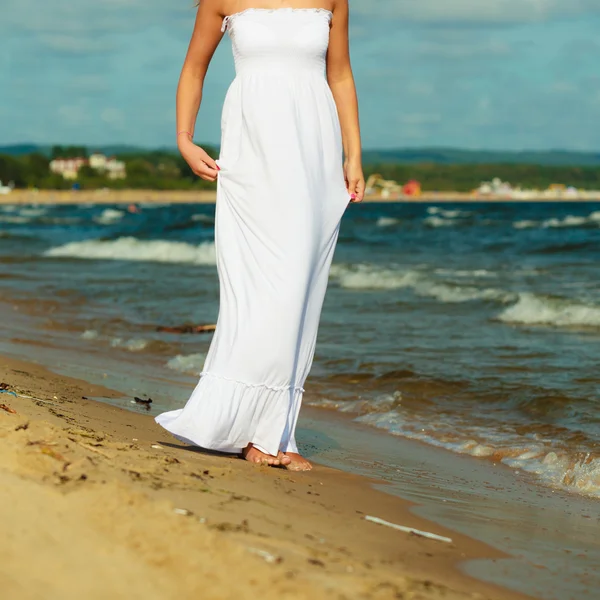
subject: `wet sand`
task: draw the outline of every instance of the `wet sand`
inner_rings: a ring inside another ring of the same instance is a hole
[[[136,189],[116,190],[105,190],[81,190],[77,191],[65,190],[16,190],[9,194],[0,196],[0,205],[86,204],[135,204],[146,203],[169,204],[214,204],[216,200],[216,190],[140,190]],[[383,197],[379,195],[370,195],[365,198],[364,202],[405,202],[416,203],[445,202],[545,202],[599,202],[600,193],[590,193],[588,197],[549,197],[545,196],[519,199],[505,196],[478,196],[472,193],[450,192],[425,192],[419,196],[411,197]]]
[[[236,458],[200,452],[181,445],[156,426],[151,417],[94,400],[119,401],[120,393],[52,372],[39,365],[0,356],[0,381],[7,384],[9,393],[0,394],[0,493],[0,536],[9,542],[0,545],[0,579],[8,599],[133,598],[295,598],[516,599],[526,597],[467,576],[456,567],[465,560],[485,558],[498,560],[506,556],[479,542],[415,515],[409,502],[375,489],[369,479],[318,465],[310,474],[299,474],[252,465]],[[367,522],[364,515],[370,515],[454,539],[452,544],[426,539]]]

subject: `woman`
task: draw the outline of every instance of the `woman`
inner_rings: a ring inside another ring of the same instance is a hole
[[[198,385],[184,408],[157,416],[157,422],[182,441],[206,448],[243,455],[248,461],[308,471],[312,465],[298,453],[294,435],[305,381],[312,363],[320,315],[341,218],[349,202],[361,202],[364,192],[357,102],[348,49],[348,0],[297,1],[293,6],[265,2],[258,8],[243,0],[202,0],[179,84],[177,98],[177,146],[195,173],[206,181],[218,180],[215,237],[220,285],[220,307],[216,330]],[[192,142],[205,74],[213,54],[225,30],[232,40],[237,75],[227,94],[223,111],[221,153],[217,161]]]

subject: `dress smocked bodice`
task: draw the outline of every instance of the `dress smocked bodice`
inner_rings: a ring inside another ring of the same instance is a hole
[[[231,38],[236,71],[237,75],[249,73],[255,74],[264,73],[299,75],[306,73],[324,74],[326,57],[329,41],[329,32],[332,15],[331,11],[324,9],[308,9],[286,8],[268,9],[253,8],[225,17],[222,30],[228,32]]]

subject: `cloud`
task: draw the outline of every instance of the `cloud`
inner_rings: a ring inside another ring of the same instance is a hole
[[[101,111],[100,117],[103,122],[109,125],[122,127],[125,123],[125,117],[122,110],[112,107],[108,107]]]
[[[39,2],[39,0],[4,0],[0,25],[0,30],[18,28],[22,30],[40,33],[85,33],[107,34],[128,31],[138,31],[161,21],[176,22],[192,22],[194,17],[194,8],[192,0],[177,0],[169,2],[162,0],[74,0],[54,0],[50,2]]]
[[[353,14],[351,35],[353,64],[359,92],[365,147],[388,147],[428,145],[499,148],[596,148],[600,132],[600,42],[596,41],[600,23],[600,0],[405,0],[350,0]],[[3,51],[0,55],[0,80],[6,84],[0,94],[2,142],[75,143],[94,145],[126,143],[151,147],[173,145],[175,89],[195,17],[194,0],[1,0],[0,35]],[[203,141],[218,143],[223,98],[233,75],[231,53],[227,37],[216,53],[208,73],[197,130]]]
[[[357,14],[371,16],[374,12],[381,17],[390,18],[397,18],[403,21],[437,24],[512,24],[550,21],[556,19],[586,14],[600,14],[600,0],[455,0],[451,2],[444,0],[382,0],[374,6],[373,0],[355,0],[352,4],[352,10]]]

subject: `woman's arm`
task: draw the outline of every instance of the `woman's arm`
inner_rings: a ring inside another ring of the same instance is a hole
[[[220,0],[200,0],[194,29],[180,77],[177,92],[177,141],[180,152],[195,174],[208,181],[215,181],[218,173],[218,167],[213,159],[201,148],[193,143],[194,128],[201,102],[203,85],[207,70],[213,55],[223,35],[221,31],[222,17],[220,10]]]
[[[347,186],[353,202],[359,202],[363,200],[365,188],[365,182],[362,167],[362,155],[357,96],[350,62],[349,47],[349,15],[348,0],[335,0],[327,61],[327,77],[337,108],[341,126],[345,159],[344,167]]]

